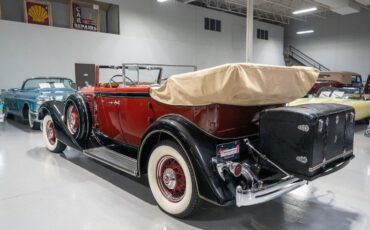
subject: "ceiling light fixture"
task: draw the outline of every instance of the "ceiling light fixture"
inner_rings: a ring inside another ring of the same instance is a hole
[[[165,2],[169,0],[167,0],[157,0],[157,2]]]
[[[306,34],[314,33],[314,30],[306,30],[304,31],[300,31],[296,32],[297,35]]]
[[[310,8],[299,10],[292,12],[294,15],[307,13],[312,12],[317,10],[317,7],[313,7],[311,8]]]

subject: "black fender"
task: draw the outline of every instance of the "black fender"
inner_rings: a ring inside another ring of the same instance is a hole
[[[91,126],[90,113],[83,98],[77,94],[73,94],[68,97],[66,101],[50,101],[43,103],[40,107],[38,117],[40,121],[48,114],[52,117],[54,124],[56,132],[56,138],[63,143],[71,147],[81,151],[84,149],[87,144],[87,140],[88,136],[91,131]],[[66,108],[70,103],[74,103],[76,105],[79,115],[80,122],[79,123],[79,130],[78,135],[72,135],[69,131],[66,124]]]
[[[138,171],[140,175],[146,173],[149,156],[154,146],[163,138],[171,138],[177,142],[188,156],[196,176],[197,189],[201,198],[218,205],[228,205],[234,200],[234,194],[229,191],[224,183],[219,176],[212,162],[212,157],[216,157],[216,147],[218,143],[226,141],[212,136],[199,129],[195,124],[183,117],[178,115],[167,115],[162,117],[152,124],[145,133],[139,148],[138,157]]]

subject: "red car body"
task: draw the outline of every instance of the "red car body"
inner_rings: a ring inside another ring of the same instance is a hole
[[[133,86],[122,88],[108,88],[96,86],[95,87],[85,88],[80,91],[88,103],[93,114],[93,127],[118,141],[134,146],[138,147],[145,132],[152,123],[161,117],[170,114],[177,114],[182,116],[195,124],[200,128],[211,135],[221,138],[234,138],[256,134],[258,130],[256,123],[259,113],[266,108],[273,108],[280,105],[260,106],[253,106],[249,107],[226,105],[188,106],[175,106],[163,104],[152,99],[149,95],[150,86]],[[127,97],[114,97],[118,94],[127,94]],[[136,94],[139,96],[131,96]]]
[[[308,173],[309,165],[301,164],[312,163],[313,155],[317,155],[316,160],[322,158],[327,153],[319,152],[306,153],[312,150],[308,148],[300,153],[295,146],[306,147],[326,139],[321,137],[317,139],[310,138],[310,143],[302,143],[303,137],[291,142],[290,138],[276,146],[287,147],[283,150],[277,150],[276,156],[281,160],[299,169],[298,173],[286,171],[270,160],[259,148],[270,145],[271,141],[279,142],[286,131],[295,137],[307,132],[315,136],[313,122],[302,124],[308,120],[302,112],[306,108],[286,108],[280,104],[257,106],[241,106],[214,104],[203,106],[179,106],[163,104],[153,99],[150,95],[151,85],[133,81],[124,74],[127,66],[123,65],[122,74],[111,77],[108,83],[100,83],[98,68],[93,86],[83,88],[79,93],[69,96],[64,102],[50,101],[40,106],[39,119],[43,119],[43,135],[49,151],[61,153],[67,145],[81,151],[86,155],[106,164],[137,177],[147,174],[152,193],[160,207],[168,213],[180,217],[185,217],[191,214],[197,207],[200,199],[222,206],[233,204],[240,206],[253,205],[271,200],[303,185],[308,181],[333,172],[345,166],[352,159],[353,135],[352,108],[335,105],[325,106],[325,111],[320,111],[322,116],[335,112],[348,124],[346,130],[341,130],[343,142],[339,145],[329,144],[340,150],[331,151],[330,158],[326,158]],[[261,116],[276,113],[279,120],[269,120],[267,129],[263,129],[265,139],[261,138]],[[162,67],[134,64],[136,69],[159,70],[159,76],[156,83],[160,85]],[[123,82],[114,82],[116,76],[123,76]],[[289,149],[292,156],[288,157],[284,156]],[[267,136],[274,133],[278,136],[270,138]],[[132,84],[124,83],[127,77]],[[295,156],[299,153],[308,156]],[[340,158],[336,155],[342,154]]]

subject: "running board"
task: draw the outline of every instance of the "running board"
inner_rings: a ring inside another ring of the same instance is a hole
[[[129,174],[134,176],[138,176],[138,169],[137,160],[133,158],[124,155],[105,147],[99,147],[97,148],[87,149],[83,151],[83,154],[94,159],[111,166],[117,169],[125,172]]]

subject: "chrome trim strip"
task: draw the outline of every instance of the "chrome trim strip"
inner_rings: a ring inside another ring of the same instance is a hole
[[[313,167],[309,168],[309,172],[311,173],[326,165],[327,164],[332,162],[338,159],[343,158],[352,154],[353,154],[353,150],[349,150],[351,151],[345,151],[341,154],[334,157],[319,164]]]

